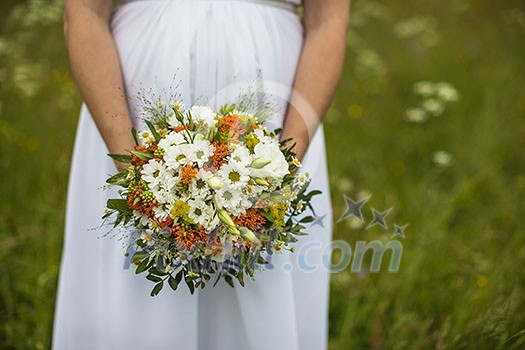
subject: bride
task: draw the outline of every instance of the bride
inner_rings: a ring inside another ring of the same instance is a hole
[[[53,350],[81,350],[254,349],[327,349],[329,270],[329,244],[332,233],[331,199],[328,179],[322,118],[332,100],[343,66],[349,10],[349,0],[275,0],[126,0],[114,9],[110,0],[66,0],[64,30],[73,74],[83,100],[70,170],[64,243],[55,314]],[[157,93],[174,90],[187,105],[212,100],[215,108],[236,93],[222,92],[236,82],[257,80],[265,91],[275,92],[288,103],[274,125],[283,128],[281,139],[292,137],[296,143],[295,150],[312,177],[311,188],[324,191],[312,201],[318,219],[308,229],[309,234],[296,243],[296,253],[276,256],[275,269],[261,272],[244,286],[232,288],[223,282],[190,295],[186,289],[166,290],[154,299],[148,295],[152,285],[126,266],[123,245],[116,239],[99,238],[104,234],[91,228],[99,226],[106,201],[112,194],[101,189],[108,175],[125,164],[113,163],[106,153],[122,154],[134,144],[130,131],[131,127],[141,129],[139,112],[133,98],[141,88]],[[296,6],[304,7],[302,20],[296,13]]]

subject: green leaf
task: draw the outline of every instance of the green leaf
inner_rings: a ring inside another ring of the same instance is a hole
[[[167,274],[166,272],[162,271],[155,267],[153,267],[149,269],[150,273],[160,276],[166,276]]]
[[[157,142],[161,139],[161,137],[156,130],[154,126],[149,120],[145,120],[145,122],[150,130],[153,136]]]
[[[127,211],[131,210],[128,205],[126,199],[108,199],[106,205],[108,209],[112,209],[120,211]]]
[[[185,279],[185,281],[189,289],[191,294],[194,294],[195,289],[194,282],[190,279]]]
[[[139,145],[138,137],[137,136],[137,132],[135,128],[132,128],[131,131],[134,141],[136,145]]]
[[[111,210],[109,211],[102,216],[102,219],[105,219],[109,217],[115,213],[115,211],[113,210]]]
[[[147,161],[150,159],[154,158],[154,157],[151,153],[140,151],[130,149],[126,150],[128,151],[142,160]]]
[[[309,198],[310,198],[315,195],[321,194],[323,192],[319,190],[313,190],[309,192],[306,196]]]
[[[113,227],[117,227],[123,219],[122,213],[119,212],[115,221]]]
[[[163,280],[159,277],[151,274],[149,274],[146,278],[151,281],[154,282],[160,282]]]
[[[183,276],[183,270],[181,270],[176,276],[175,278],[178,285],[181,281]]]
[[[148,253],[145,251],[138,251],[134,253],[131,259],[132,263],[136,265],[139,265],[141,261],[142,261],[146,258],[149,257],[149,253]]]
[[[161,282],[157,283],[153,288],[150,294],[153,297],[159,294],[159,293],[162,289],[164,284],[162,280]]]
[[[117,173],[106,180],[106,182],[110,184],[117,185],[125,186],[127,177],[127,170],[123,170],[123,171]]]
[[[242,271],[237,274],[237,278],[240,284],[244,287],[245,285],[244,280],[244,276]]]
[[[177,290],[178,286],[178,283],[176,279],[172,276],[171,275],[168,279],[168,283],[169,285],[174,291]]]
[[[136,274],[139,274],[147,270],[149,263],[149,259],[143,259],[137,267],[135,271]]]
[[[224,278],[227,283],[233,288],[234,288],[234,285],[232,277],[229,275],[224,275]]]
[[[114,159],[120,162],[125,163],[130,163],[132,159],[131,155],[119,154],[109,154],[107,155]]]
[[[313,221],[316,219],[312,216],[307,216],[303,218],[298,222],[303,223],[308,223]]]

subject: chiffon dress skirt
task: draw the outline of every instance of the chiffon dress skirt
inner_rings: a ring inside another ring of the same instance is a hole
[[[245,278],[246,286],[233,288],[221,280],[216,287],[209,286],[191,295],[183,283],[176,292],[166,287],[156,298],[149,295],[153,284],[126,265],[126,244],[117,238],[102,237],[109,228],[99,228],[107,199],[117,195],[116,190],[104,190],[105,179],[116,170],[102,138],[84,103],[81,108],[69,178],[64,244],[57,297],[53,338],[53,350],[124,350],[287,349],[326,349],[328,309],[330,244],[332,232],[332,215],[326,163],[324,134],[322,124],[317,130],[303,161],[302,171],[309,170],[312,178],[311,189],[320,189],[324,194],[313,197],[313,206],[320,219],[308,228],[309,235],[300,237],[294,255],[287,251],[272,258],[273,269],[257,272],[255,281]],[[269,6],[266,2],[230,0],[134,0],[123,3],[113,10],[110,26],[120,58],[134,125],[139,129],[144,127],[134,96],[143,89],[159,94],[175,91],[186,105],[210,103],[213,109],[225,102],[233,102],[244,82],[254,82],[258,88],[275,91],[284,101],[290,93],[303,43],[303,28],[300,18],[292,11],[281,6]],[[284,116],[282,112],[275,120],[267,122],[273,127],[282,127]]]

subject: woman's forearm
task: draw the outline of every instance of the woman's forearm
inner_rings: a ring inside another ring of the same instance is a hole
[[[313,0],[305,0],[305,40],[302,53],[298,65],[291,100],[281,135],[282,140],[291,137],[296,144],[295,151],[300,159],[302,159],[315,132],[322,120],[333,99],[343,68],[346,45],[346,39],[349,11],[349,0],[329,0],[325,1]]]
[[[131,124],[119,58],[109,28],[109,21],[111,10],[111,1],[103,0],[84,1],[80,0],[67,0],[64,18],[64,31],[72,72],[83,100],[86,104],[103,138],[110,153],[125,153],[125,149],[133,147],[133,140],[130,132]],[[117,163],[117,167],[123,165]]]

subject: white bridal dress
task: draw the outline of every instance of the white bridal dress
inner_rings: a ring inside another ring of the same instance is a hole
[[[296,245],[296,254],[285,253],[274,258],[274,270],[258,272],[255,282],[246,278],[246,286],[232,288],[222,280],[214,289],[210,286],[191,295],[183,282],[175,293],[168,286],[156,297],[148,296],[153,284],[125,264],[124,241],[102,237],[105,229],[92,229],[100,226],[106,200],[116,192],[102,189],[108,174],[115,172],[114,165],[87,108],[82,105],[70,172],[64,243],[56,305],[53,342],[53,350],[295,350],[302,349],[321,350],[327,347],[329,272],[325,266],[329,257],[332,228],[332,215],[325,154],[325,143],[322,125],[318,128],[303,162],[303,168],[311,172],[312,188],[323,190],[323,194],[315,197],[313,203],[319,217]],[[142,89],[158,93],[175,90],[187,105],[212,100],[215,107],[239,94],[227,89],[237,82],[248,81],[285,99],[290,92],[303,42],[303,26],[293,9],[300,1],[224,0],[128,0],[114,10],[110,25],[120,58],[135,126],[141,127],[138,111],[133,106],[132,96]],[[284,116],[283,112],[276,122],[281,127]]]

